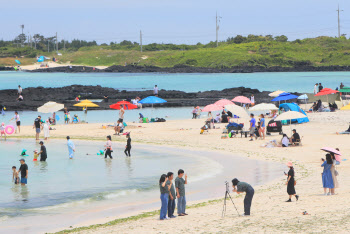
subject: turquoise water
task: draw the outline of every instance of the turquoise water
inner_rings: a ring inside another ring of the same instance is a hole
[[[258,89],[262,91],[274,91],[278,89],[288,91],[312,93],[314,84],[322,82],[323,86],[335,89],[342,81],[346,86],[350,86],[350,72],[298,72],[258,73],[202,74],[183,74],[143,73],[41,73],[13,72],[4,71],[0,73],[0,89],[16,89],[19,84],[24,88],[41,86],[46,87],[61,87],[75,84],[84,85],[100,85],[106,87],[110,87],[121,90],[147,90],[152,89],[156,83],[160,89],[173,90],[179,90],[189,92],[194,92],[212,90],[221,90],[227,88],[237,87],[241,86]]]

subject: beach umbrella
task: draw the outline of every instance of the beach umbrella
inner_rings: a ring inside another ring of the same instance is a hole
[[[48,102],[41,106],[37,108],[37,111],[41,113],[51,113],[56,112],[64,108],[64,104],[57,103],[55,102],[50,102],[52,101]]]
[[[304,95],[301,95],[296,99],[300,100],[304,100],[305,102],[305,110],[306,108],[307,101],[308,97],[307,94],[302,94]]]
[[[342,154],[337,150],[333,148],[328,147],[324,147],[320,149],[322,150],[329,153],[333,153],[335,156],[336,160],[340,162],[341,160],[341,158]]]
[[[313,96],[321,96],[326,95],[327,97],[327,103],[329,102],[328,97],[329,94],[334,94],[339,92],[340,91],[329,89],[331,88],[325,88],[320,91],[320,92]]]
[[[20,64],[22,63],[18,60],[16,60],[14,61],[18,64]]]
[[[281,93],[285,93],[285,91],[278,90],[269,94],[270,97],[278,97]]]
[[[136,106],[138,105],[135,105],[129,102],[125,101],[120,101],[116,103],[109,106],[112,109],[117,109],[117,110],[121,109],[122,106],[125,110],[130,110],[139,108]]]
[[[144,104],[152,104],[152,114],[153,112],[153,105],[156,104],[166,103],[167,101],[161,98],[154,96],[151,96],[147,97],[139,101],[139,103]]]
[[[235,104],[233,102],[227,99],[222,99],[218,101],[213,104],[223,107],[226,105],[230,105]]]
[[[100,106],[94,103],[76,103],[78,104],[74,104],[74,106],[81,107],[86,107],[84,108],[91,107],[98,107]]]
[[[240,117],[238,118],[249,119],[249,116],[245,109],[243,107],[236,105],[226,105],[225,108],[227,110],[231,112],[233,112],[231,113]]]
[[[282,93],[277,97],[272,100],[273,101],[284,101],[298,98],[298,96],[288,93]]]
[[[233,100],[232,98],[232,102],[244,103],[245,104],[250,104],[252,103],[250,99],[244,96],[239,96],[235,97]]]
[[[85,99],[86,100],[81,100],[80,103],[94,103],[92,101]]]
[[[341,106],[340,110],[350,110],[350,104],[347,105],[342,107]]]
[[[294,111],[288,111],[286,112],[285,112],[280,115],[276,118],[275,117],[275,121],[276,121],[290,120],[290,128],[292,124],[292,120],[295,119],[303,118],[308,117],[300,112]]]
[[[278,106],[277,108],[274,104],[266,103],[262,103],[257,105],[256,105],[250,108],[249,111],[258,111],[273,110],[278,110]]]
[[[205,106],[202,110],[202,112],[208,112],[215,111],[219,111],[223,110],[223,107],[218,105],[212,104]]]

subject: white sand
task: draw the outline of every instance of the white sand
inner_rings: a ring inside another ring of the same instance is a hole
[[[85,65],[73,65],[69,63],[60,63],[49,61],[48,62],[44,62],[44,64],[48,64],[49,67],[48,68],[62,67],[69,66],[75,67],[76,66],[83,66]],[[21,69],[24,70],[30,70],[43,69],[47,69],[47,67],[41,67],[39,66],[43,63],[36,63],[32,65],[21,65]],[[104,69],[108,67],[109,66],[94,66],[95,68],[100,69]],[[89,67],[90,66],[85,66],[87,67]]]
[[[322,196],[323,192],[321,174],[322,170],[320,159],[326,154],[319,149],[325,146],[340,148],[344,159],[348,158],[350,135],[336,135],[335,132],[347,129],[350,116],[350,112],[340,111],[335,113],[317,113],[309,114],[310,123],[294,126],[303,138],[303,145],[299,147],[279,148],[260,148],[265,141],[259,140],[250,143],[247,138],[221,139],[221,129],[212,130],[203,135],[199,135],[199,129],[203,124],[204,120],[169,121],[165,123],[143,124],[129,124],[132,135],[133,142],[170,145],[169,146],[230,152],[250,158],[256,158],[284,163],[290,161],[294,162],[297,182],[296,191],[300,196],[300,201],[296,202],[294,197],[292,203],[286,203],[288,196],[286,191],[285,178],[281,170],[281,176],[273,183],[255,188],[255,194],[250,217],[238,217],[232,205],[228,203],[227,217],[221,219],[222,202],[187,210],[188,216],[164,221],[160,221],[158,216],[146,218],[136,221],[131,221],[114,226],[87,231],[82,231],[81,233],[201,233],[223,232],[227,233],[240,232],[294,233],[299,232],[334,232],[346,233],[350,231],[350,207],[348,201],[350,197],[350,161],[343,161],[338,168],[340,188],[336,190],[336,196]],[[68,133],[73,138],[87,138],[91,137],[104,139],[106,135],[112,134],[113,130],[100,128],[101,124],[83,124],[79,125],[56,126],[57,130],[50,133],[51,137],[65,137]],[[243,213],[243,196],[233,196],[239,211]],[[24,136],[35,135],[32,127],[24,126],[20,135]],[[282,138],[275,133],[266,140],[279,139]],[[228,182],[235,177],[241,177],[232,171],[232,178],[227,178]],[[125,141],[125,137],[114,137],[114,140]],[[286,126],[284,131],[289,133],[290,127]],[[301,215],[306,210],[310,215]]]

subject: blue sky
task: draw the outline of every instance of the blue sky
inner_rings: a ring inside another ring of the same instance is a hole
[[[26,34],[40,33],[46,36],[53,36],[57,31],[60,39],[70,40],[76,38],[88,40],[96,40],[100,43],[114,41],[119,42],[124,39],[135,41],[139,41],[139,32],[142,28],[144,44],[155,42],[194,44],[198,42],[205,43],[215,40],[215,18],[216,10],[221,17],[219,39],[223,40],[230,36],[254,34],[265,35],[269,34],[276,35],[286,34],[290,40],[322,35],[337,36],[337,14],[336,10],[338,4],[345,11],[341,13],[342,33],[350,35],[350,0],[344,0],[243,0],[239,1],[235,0],[138,0],[62,0],[55,1],[49,0],[18,0],[14,1],[7,0],[1,3],[0,24],[0,39],[10,40],[20,33],[19,25],[24,24]]]

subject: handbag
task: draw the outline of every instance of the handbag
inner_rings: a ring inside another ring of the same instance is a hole
[[[294,187],[296,184],[296,179],[294,182]]]

